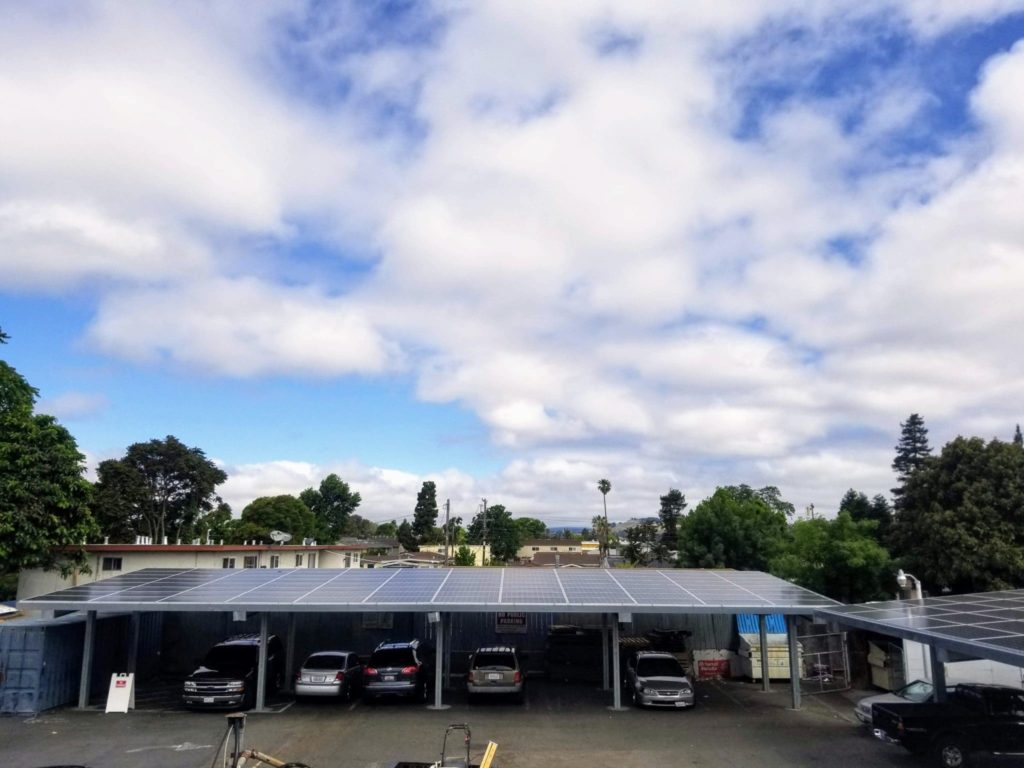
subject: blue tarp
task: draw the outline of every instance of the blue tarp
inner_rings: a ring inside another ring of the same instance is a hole
[[[737,614],[736,617],[738,632],[741,634],[750,634],[755,635],[759,634],[758,614]],[[766,629],[769,634],[786,634],[786,626],[784,616],[780,614],[770,614],[766,616]]]

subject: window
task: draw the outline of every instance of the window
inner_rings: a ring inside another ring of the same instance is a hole
[[[122,562],[123,562],[121,557],[102,557],[101,571],[122,571]]]
[[[558,551],[558,547],[556,546],[552,546],[548,548],[552,551],[556,552]]]
[[[270,555],[270,568],[275,569],[280,567],[280,555]]]
[[[231,557],[226,557],[222,559],[222,568],[231,569],[235,568],[235,558]]]
[[[301,554],[296,554],[295,557],[295,566],[300,568],[303,564],[303,555]]]
[[[532,546],[531,549],[532,551],[536,552],[540,550],[540,547],[538,546]]]
[[[575,552],[577,548],[573,546],[571,546],[567,548],[569,552]]]
[[[244,555],[243,566],[245,568],[257,568],[257,556],[253,555]]]
[[[310,553],[308,560],[308,568],[316,568],[316,553]]]

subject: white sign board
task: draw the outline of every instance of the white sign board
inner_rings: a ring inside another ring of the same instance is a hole
[[[127,712],[129,708],[135,709],[134,673],[113,673],[111,678],[106,708],[105,712]]]

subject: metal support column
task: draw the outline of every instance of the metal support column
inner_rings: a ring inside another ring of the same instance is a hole
[[[946,700],[947,694],[947,687],[944,662],[939,657],[938,650],[935,645],[928,646],[932,673],[932,683],[934,687],[934,692],[935,700],[941,702]]]
[[[762,683],[762,692],[770,692],[768,653],[767,632],[767,623],[765,614],[758,614],[758,621],[761,663]]]
[[[95,639],[96,611],[87,611],[84,633],[83,653],[78,704],[78,709],[84,709],[88,707],[91,687],[91,676],[93,661],[93,655]]]
[[[608,621],[608,613],[602,614],[602,626],[601,630],[602,640],[602,663],[603,677],[602,690],[609,691],[609,657],[610,635],[607,625]]]
[[[255,711],[260,712],[265,710],[266,679],[267,667],[268,621],[268,615],[265,611],[260,614],[260,638],[258,652],[258,668]]]
[[[621,678],[619,644],[619,614],[616,613],[612,615],[612,626],[611,630],[612,642],[612,646],[610,650],[612,655],[612,673],[613,705],[610,709],[614,711],[619,711],[623,710],[621,702]]]
[[[133,674],[137,672],[138,656],[138,649],[140,637],[141,625],[141,613],[136,611],[131,614],[130,621],[130,633],[128,655],[125,671]]]
[[[789,651],[789,662],[792,704],[792,709],[797,710],[801,709],[801,697],[800,682],[802,677],[800,660],[799,647],[797,636],[797,616],[786,616]]]
[[[442,614],[442,625],[446,640],[445,646],[444,663],[444,674],[443,681],[445,690],[451,690],[451,672],[452,640],[453,628],[451,614]]]
[[[436,628],[435,635],[435,652],[434,675],[434,703],[427,708],[434,710],[444,710],[451,707],[443,704],[442,698],[443,688],[444,640],[444,614],[437,614],[436,622],[432,622]]]
[[[293,612],[289,614],[289,621],[287,631],[287,640],[285,654],[285,674],[284,689],[290,692],[294,692],[295,658],[296,614],[297,613]]]

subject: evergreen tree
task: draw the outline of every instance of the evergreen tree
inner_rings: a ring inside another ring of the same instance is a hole
[[[412,529],[418,543],[431,543],[435,535],[435,528],[438,515],[438,507],[436,497],[436,484],[432,481],[425,481],[417,496]]]
[[[678,524],[687,505],[684,495],[678,489],[671,489],[666,495],[660,497],[660,505],[659,516],[663,529],[661,537],[661,544],[672,553],[678,550]]]
[[[397,527],[397,539],[402,548],[408,551],[414,552],[419,550],[418,542],[412,527],[408,521],[404,521]]]
[[[863,530],[871,530],[873,538],[880,544],[884,545],[888,538],[892,522],[892,510],[887,500],[880,493],[870,500],[866,495],[851,488],[846,493],[840,502],[839,513],[848,513],[853,521],[859,523],[867,521],[873,524]]]
[[[316,538],[322,541],[334,543],[345,533],[349,518],[361,503],[361,494],[352,491],[349,485],[333,472],[322,480],[318,489],[308,488],[301,492],[299,497],[313,513],[317,522]]]
[[[1024,447],[1024,436],[1021,431],[1019,424],[1017,424],[1015,428],[1013,439],[1013,444],[1019,447]]]
[[[892,466],[897,475],[898,486],[892,490],[898,509],[908,480],[925,462],[932,452],[928,442],[928,432],[925,427],[923,418],[918,414],[912,413],[905,422],[901,423],[901,436],[895,449],[896,453]]]

